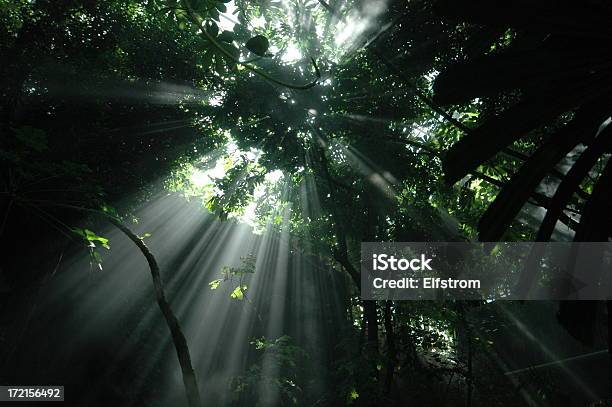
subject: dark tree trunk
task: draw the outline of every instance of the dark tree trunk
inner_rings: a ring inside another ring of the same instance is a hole
[[[110,216],[106,216],[109,221],[126,235],[140,250],[146,259],[148,263],[154,286],[158,305],[165,319],[172,336],[182,373],[183,381],[186,391],[189,404],[189,407],[202,407],[196,376],[192,364],[189,350],[186,339],[181,329],[179,322],[165,296],[159,267],[155,258],[142,239],[135,234],[131,230],[118,220]]]
[[[378,329],[377,306],[376,301],[368,300],[363,301],[364,307],[364,313],[367,325],[367,336],[368,348],[375,353],[378,353]]]
[[[149,267],[155,291],[157,303],[164,317],[171,334],[181,369],[183,381],[186,392],[189,407],[202,407],[198,384],[191,360],[190,353],[186,339],[183,333],[178,320],[166,298],[163,285],[159,266],[154,256],[143,240],[117,218],[105,212],[88,208],[65,204],[53,204],[53,206],[61,207],[98,215],[104,218],[116,227],[128,237],[138,248],[146,259]]]
[[[395,334],[393,324],[392,305],[392,301],[388,300],[385,302],[384,319],[385,332],[387,349],[387,365],[385,381],[385,393],[389,394],[391,389],[396,363],[397,365],[397,359],[395,339]]]

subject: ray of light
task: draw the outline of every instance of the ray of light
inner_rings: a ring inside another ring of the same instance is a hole
[[[516,327],[518,332],[524,336],[529,342],[537,346],[548,359],[553,361],[563,359],[548,346],[537,338],[528,326],[523,323],[505,304],[499,302],[499,308],[502,312]],[[558,365],[562,371],[568,378],[573,383],[592,399],[597,400],[598,398],[593,389],[586,383],[568,367],[562,363]]]
[[[253,235],[249,227],[230,221],[222,223],[203,213],[199,202],[190,202],[161,192],[136,212],[140,222],[132,227],[140,235],[151,233],[146,242],[158,258],[169,299],[179,318],[189,342],[194,365],[199,375],[204,399],[214,406],[232,395],[228,389],[233,377],[245,373],[253,360],[249,342],[255,337],[263,336],[273,338],[287,333],[304,346],[313,346],[326,340],[320,337],[326,332],[320,304],[331,304],[324,296],[336,297],[329,289],[329,281],[321,275],[314,280],[312,273],[327,273],[310,265],[306,266],[292,247],[289,235],[290,208],[285,208],[281,226],[272,226],[261,236]],[[62,343],[52,358],[55,367],[73,363],[73,371],[97,369],[88,398],[93,399],[103,390],[95,384],[128,374],[135,407],[151,383],[157,383],[163,405],[179,405],[184,398],[178,365],[169,336],[156,306],[146,264],[131,247],[122,235],[110,229],[96,231],[111,239],[111,249],[104,257],[104,271],[90,272],[86,254],[78,254],[66,260],[46,291],[37,324],[30,333],[41,332],[48,327],[43,321],[52,321],[56,324],[49,339],[50,344]],[[244,301],[230,300],[231,282],[213,292],[207,283],[219,277],[222,266],[240,264],[240,255],[257,254],[257,270],[247,281],[248,293],[257,311]],[[269,376],[280,373],[273,360],[264,360],[264,370]],[[138,372],[123,372],[124,367],[138,365]],[[326,316],[332,319],[341,314],[330,309]],[[271,400],[279,396],[274,392],[266,396]],[[258,319],[257,312],[262,313],[263,323]],[[330,301],[336,307],[342,301]]]

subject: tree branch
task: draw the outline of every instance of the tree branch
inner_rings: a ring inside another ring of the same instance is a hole
[[[209,42],[221,53],[227,58],[237,64],[275,84],[291,89],[300,90],[306,90],[311,88],[318,84],[320,77],[319,71],[314,59],[311,58],[317,77],[314,81],[303,85],[296,85],[287,83],[277,79],[265,72],[249,64],[250,61],[241,61],[224,48],[207,30],[204,24],[205,21],[192,7],[189,0],[183,0],[189,18],[201,31]]]
[[[201,400],[195,373],[192,364],[188,345],[177,318],[166,298],[161,278],[160,269],[154,256],[143,240],[117,218],[109,213],[94,209],[66,204],[56,203],[49,203],[50,206],[65,208],[97,215],[104,218],[127,236],[138,248],[146,259],[149,267],[156,295],[156,300],[171,333],[176,352],[178,357],[188,401],[189,407],[202,407]]]

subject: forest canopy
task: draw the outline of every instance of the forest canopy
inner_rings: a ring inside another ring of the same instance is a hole
[[[473,361],[475,353],[493,352],[493,333],[510,313],[496,308],[490,317],[482,317],[484,302],[363,301],[360,296],[360,251],[362,242],[561,241],[610,241],[612,229],[612,177],[610,123],[612,72],[608,53],[612,7],[604,2],[417,0],[146,0],[0,0],[0,175],[2,182],[0,193],[0,289],[8,333],[32,295],[63,271],[64,257],[86,257],[90,273],[111,273],[107,264],[128,269],[129,260],[143,255],[155,285],[143,310],[158,304],[171,335],[161,330],[155,338],[171,338],[180,363],[183,391],[175,400],[191,405],[310,405],[404,405],[408,393],[414,405],[531,405],[515,396],[520,391]],[[603,304],[562,302],[549,319],[584,347],[609,346],[598,334],[610,318]],[[224,303],[242,303],[233,316],[249,315],[249,326],[234,333],[222,321],[197,335],[189,304],[177,306],[187,286],[196,287],[204,299],[228,288]],[[228,371],[230,385],[204,384],[222,362],[197,350],[196,337],[214,349],[234,337],[243,339]],[[16,368],[20,340],[32,330],[27,323],[1,340],[7,345],[0,355],[7,365],[0,382],[29,377]],[[133,394],[116,393],[115,405],[153,405],[150,383]],[[299,327],[300,318],[274,310],[285,309],[310,315],[318,329],[311,344]],[[109,222],[125,235],[126,252],[109,237]],[[205,252],[217,260],[202,275],[195,265]],[[559,389],[542,385],[533,397],[548,401]],[[265,257],[241,251],[257,239]],[[311,288],[298,289],[300,277],[313,283]],[[324,357],[306,362],[315,347]]]

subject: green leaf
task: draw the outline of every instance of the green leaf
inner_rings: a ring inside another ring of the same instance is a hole
[[[246,44],[245,43],[246,48],[254,54],[260,56],[266,56],[266,53],[269,47],[269,41],[264,35],[258,35],[248,40]]]
[[[216,37],[219,31],[219,29],[216,23],[214,22],[209,21],[206,25],[206,31],[211,35],[215,37]]]
[[[109,243],[109,239],[103,237],[98,235],[94,232],[88,229],[84,229],[74,228],[73,232],[85,239],[89,244],[89,248],[95,248],[97,241],[103,248],[110,249]]]
[[[209,9],[209,15],[213,20],[220,21],[220,15],[219,11],[215,9],[211,9],[210,11]]]
[[[216,279],[210,282],[209,281],[209,285],[211,290],[216,290],[218,288],[222,281],[221,279]]]
[[[215,6],[218,11],[222,13],[228,12],[227,11],[227,7],[222,3],[216,3]]]
[[[108,239],[103,237],[99,236],[90,230],[89,229],[85,229],[86,237],[87,240],[91,242],[95,242],[96,241],[100,243],[102,247],[107,248],[105,249],[110,249],[110,247],[108,243],[109,241]]]
[[[246,291],[247,287],[248,286],[237,286],[232,292],[229,296],[233,299],[243,300],[244,296],[244,291]]]
[[[220,41],[224,42],[229,43],[233,42],[235,40],[235,36],[234,32],[225,30],[216,38]]]

